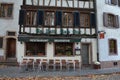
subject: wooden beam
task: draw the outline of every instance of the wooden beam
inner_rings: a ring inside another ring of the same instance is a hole
[[[57,1],[59,0],[55,0],[55,7],[57,7]]]
[[[62,6],[62,0],[61,1],[61,8]]]
[[[43,6],[45,6],[45,0],[43,0]]]
[[[74,7],[74,0],[73,1],[73,9]],[[77,0],[77,1],[78,1],[79,0]]]
[[[68,0],[66,0],[66,2],[69,8],[69,5]]]
[[[49,0],[48,6],[50,6],[51,0]]]

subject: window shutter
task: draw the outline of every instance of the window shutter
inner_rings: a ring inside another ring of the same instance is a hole
[[[44,19],[44,11],[42,10],[38,10],[37,15],[37,25],[43,25]]]
[[[117,5],[117,0],[111,0],[111,4]]]
[[[59,26],[57,25],[62,26],[62,11],[56,11],[56,26]]]
[[[24,24],[25,16],[26,11],[24,10],[20,10],[19,15],[19,25],[23,25]]]
[[[118,28],[119,26],[119,17],[120,16],[116,15],[114,17],[114,27]]]
[[[74,12],[74,27],[79,27],[80,23],[80,13],[78,12]]]
[[[90,23],[91,27],[96,27],[96,17],[94,13],[90,13]]]
[[[107,13],[103,13],[103,23],[105,27],[108,27],[108,14]]]

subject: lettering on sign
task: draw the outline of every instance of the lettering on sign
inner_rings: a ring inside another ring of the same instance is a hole
[[[33,42],[48,42],[48,39],[31,39],[28,41]]]

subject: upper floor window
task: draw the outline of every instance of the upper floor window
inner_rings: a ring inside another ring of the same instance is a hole
[[[0,6],[0,17],[5,18],[11,18],[13,13],[13,4],[1,3]]]
[[[54,26],[55,25],[54,21],[55,23],[54,19],[55,21],[55,13],[53,12],[46,12],[44,16],[45,16],[45,21],[44,19],[45,26]]]
[[[0,37],[0,48],[3,48],[3,37]]]
[[[106,4],[108,4],[117,5],[119,0],[106,0]]]
[[[105,27],[107,27],[118,28],[119,26],[119,17],[120,16],[107,13],[104,13],[103,16],[103,22]]]
[[[72,27],[73,25],[73,14],[71,13],[63,13],[63,26],[66,27]]]
[[[113,39],[109,39],[109,53],[112,54],[117,54],[117,40]]]
[[[90,18],[89,14],[80,14],[80,26],[83,27],[89,27],[90,25]]]
[[[37,14],[37,12],[35,11],[27,11],[26,14],[26,25],[36,26],[35,25],[37,24],[37,20],[36,22],[37,18],[36,20]]]

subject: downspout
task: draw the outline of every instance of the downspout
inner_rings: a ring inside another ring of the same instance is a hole
[[[96,46],[97,44],[97,61],[99,61],[99,43],[98,30],[98,25],[97,12],[97,0],[93,0],[94,2],[94,7],[96,19],[96,32],[97,42]]]

